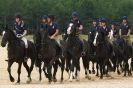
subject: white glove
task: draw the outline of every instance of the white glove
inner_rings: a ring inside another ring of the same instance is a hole
[[[67,34],[70,34],[71,32],[71,28],[73,25],[73,23],[70,23],[68,29],[67,30]]]

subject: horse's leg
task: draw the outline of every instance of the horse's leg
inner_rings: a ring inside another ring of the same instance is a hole
[[[63,80],[63,76],[64,70],[65,66],[64,68],[65,64],[65,58],[61,58],[61,63],[62,61],[61,66],[61,83]]]
[[[85,70],[85,78],[88,78],[88,72],[86,71],[90,70],[88,68],[89,64],[88,66],[89,63],[86,58],[85,56],[83,57],[82,58],[83,66]]]
[[[100,63],[100,79],[103,79],[103,69],[104,67],[102,63]]]
[[[74,60],[72,58],[70,61],[70,76],[69,80],[71,83],[74,75]]]
[[[98,78],[99,74],[99,69],[98,71],[99,67],[98,63],[96,63],[96,67],[97,71],[96,75]]]
[[[22,62],[21,62],[19,63],[18,64],[18,69],[17,74],[18,72],[18,78],[17,83],[20,83],[20,78],[21,70]]]
[[[76,77],[77,81],[79,81],[79,77],[80,69],[80,58],[81,57],[77,58],[77,60],[75,64],[76,64]]]
[[[124,65],[124,76],[126,76],[127,68],[128,64],[125,60]]]
[[[11,83],[12,82],[16,81],[15,80],[11,74],[11,67],[13,63],[14,62],[9,60],[8,63],[8,68],[7,68],[9,75]]]
[[[47,64],[44,63],[43,70],[46,77],[47,79],[48,77],[48,73],[46,72],[47,68]]]
[[[35,63],[36,67],[40,68],[39,69],[39,81],[43,80],[42,79],[41,72],[42,74],[42,69],[41,68],[42,64],[41,60],[37,58],[36,62]]]
[[[39,81],[43,80],[42,79],[41,73],[42,73],[41,65],[40,63],[39,70]]]
[[[95,68],[94,70],[95,64],[92,60],[92,73],[95,74]]]
[[[56,58],[53,58],[50,62],[47,68],[48,76],[49,82],[53,81],[52,80],[52,71],[51,73],[53,63],[55,62]]]
[[[59,62],[57,61],[56,60],[54,65],[53,63],[54,72],[53,75],[53,82],[57,82],[56,75],[58,67]]]
[[[128,60],[128,66],[129,64],[128,69],[128,75],[131,76],[132,74],[131,70],[132,72],[132,65],[131,67],[132,63],[132,58],[131,58],[129,59]]]
[[[28,78],[27,83],[30,83],[31,81],[31,75],[29,67],[26,62],[23,62],[23,64],[26,69],[28,73]]]

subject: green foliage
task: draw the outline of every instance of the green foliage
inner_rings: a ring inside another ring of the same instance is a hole
[[[23,17],[28,25],[29,29],[37,29],[39,26],[41,19],[42,16],[46,14],[54,14],[56,18],[56,20],[59,24],[60,25],[60,29],[62,29],[66,28],[70,19],[70,16],[72,11],[76,11],[79,13],[80,17],[80,18],[85,26],[86,28],[89,23],[91,18],[107,17],[107,18],[111,19],[110,21],[114,20],[116,19],[120,21],[120,20],[123,15],[127,15],[129,17],[129,21],[133,24],[133,4],[133,0],[0,0],[0,24],[13,24],[14,19],[14,15],[17,11],[18,12],[22,13]]]

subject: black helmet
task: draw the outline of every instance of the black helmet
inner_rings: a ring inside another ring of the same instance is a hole
[[[78,17],[78,13],[76,12],[72,12],[71,17]]]
[[[46,20],[48,16],[46,15],[45,15],[41,17],[43,18],[41,19],[45,19]]]
[[[47,18],[50,18],[53,22],[55,18],[54,15],[48,15]]]
[[[16,13],[15,15],[15,19],[16,18],[22,19],[22,17],[20,13]]]
[[[127,16],[123,16],[122,20],[123,19],[124,20],[128,20],[128,17]]]
[[[102,22],[106,23],[107,22],[106,18],[102,18],[101,21]]]

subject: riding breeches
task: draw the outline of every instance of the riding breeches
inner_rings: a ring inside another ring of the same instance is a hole
[[[28,48],[28,42],[26,38],[24,37],[20,40],[24,41],[25,47],[26,48]]]

